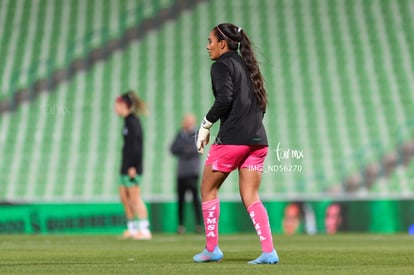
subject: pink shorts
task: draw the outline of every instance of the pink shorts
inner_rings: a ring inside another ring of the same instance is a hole
[[[264,160],[265,160],[268,150],[268,146],[262,145],[249,146],[247,145],[223,145],[213,144],[211,147],[206,160],[205,166],[213,165],[212,166],[213,171],[230,172],[238,168],[248,168],[257,171],[262,172]]]

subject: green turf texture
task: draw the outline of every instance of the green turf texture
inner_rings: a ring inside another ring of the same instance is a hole
[[[118,240],[114,235],[35,235],[31,236],[15,235],[0,235],[0,274],[159,274],[290,274],[414,274],[414,237],[406,235],[371,235],[347,234],[331,236],[326,235],[306,236],[287,236],[275,235],[274,239],[280,258],[280,263],[276,265],[249,265],[245,262],[258,256],[260,252],[258,239],[253,233],[242,235],[220,235],[220,246],[224,253],[224,261],[220,263],[193,263],[192,256],[203,248],[205,238],[200,235],[157,235],[150,241]]]

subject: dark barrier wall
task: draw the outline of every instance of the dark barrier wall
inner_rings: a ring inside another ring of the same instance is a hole
[[[338,232],[364,232],[387,233],[407,232],[410,225],[414,224],[414,200],[372,200],[370,201],[343,201],[339,202],[329,201],[295,202],[265,202],[270,219],[272,231],[277,234],[304,234],[325,233],[334,234]],[[0,206],[0,233],[109,233],[120,234],[125,228],[125,220],[122,207],[119,203],[103,203],[99,204],[41,204],[19,205],[6,205]],[[254,232],[251,222],[244,208],[240,202],[221,202],[220,233]],[[166,203],[153,203],[148,205],[151,222],[151,227],[154,232],[173,233],[177,230],[177,214],[175,201]],[[194,216],[190,204],[186,204],[185,212],[187,231],[190,232],[194,230]]]

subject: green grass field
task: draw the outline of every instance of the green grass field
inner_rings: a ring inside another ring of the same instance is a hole
[[[374,235],[350,234],[331,236],[324,235],[310,236],[286,236],[276,235],[274,239],[281,260],[279,264],[254,266],[245,263],[259,255],[260,251],[258,239],[253,233],[243,235],[220,235],[220,246],[224,253],[224,261],[220,263],[209,263],[197,264],[192,262],[192,256],[201,250],[204,244],[204,237],[200,235],[177,236],[173,235],[155,235],[152,241],[122,241],[111,235],[35,235],[31,236],[15,235],[0,235],[0,274],[147,274],[294,274],[414,274],[414,237],[406,235]]]

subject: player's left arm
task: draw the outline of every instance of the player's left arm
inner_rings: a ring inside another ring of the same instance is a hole
[[[229,71],[226,65],[219,62],[217,62],[212,65],[211,70],[211,76],[213,88],[215,92],[215,100],[212,106],[207,114],[203,119],[198,133],[196,146],[197,145],[198,153],[202,154],[204,150],[205,145],[209,143],[210,130],[209,130],[216,121],[225,114],[232,102],[233,94],[233,82]]]
[[[228,109],[232,102],[233,96],[233,82],[229,70],[225,64],[217,62],[212,65],[211,72],[211,76],[213,88],[215,92],[215,100],[212,106],[205,117],[209,122],[214,123],[224,115]]]

